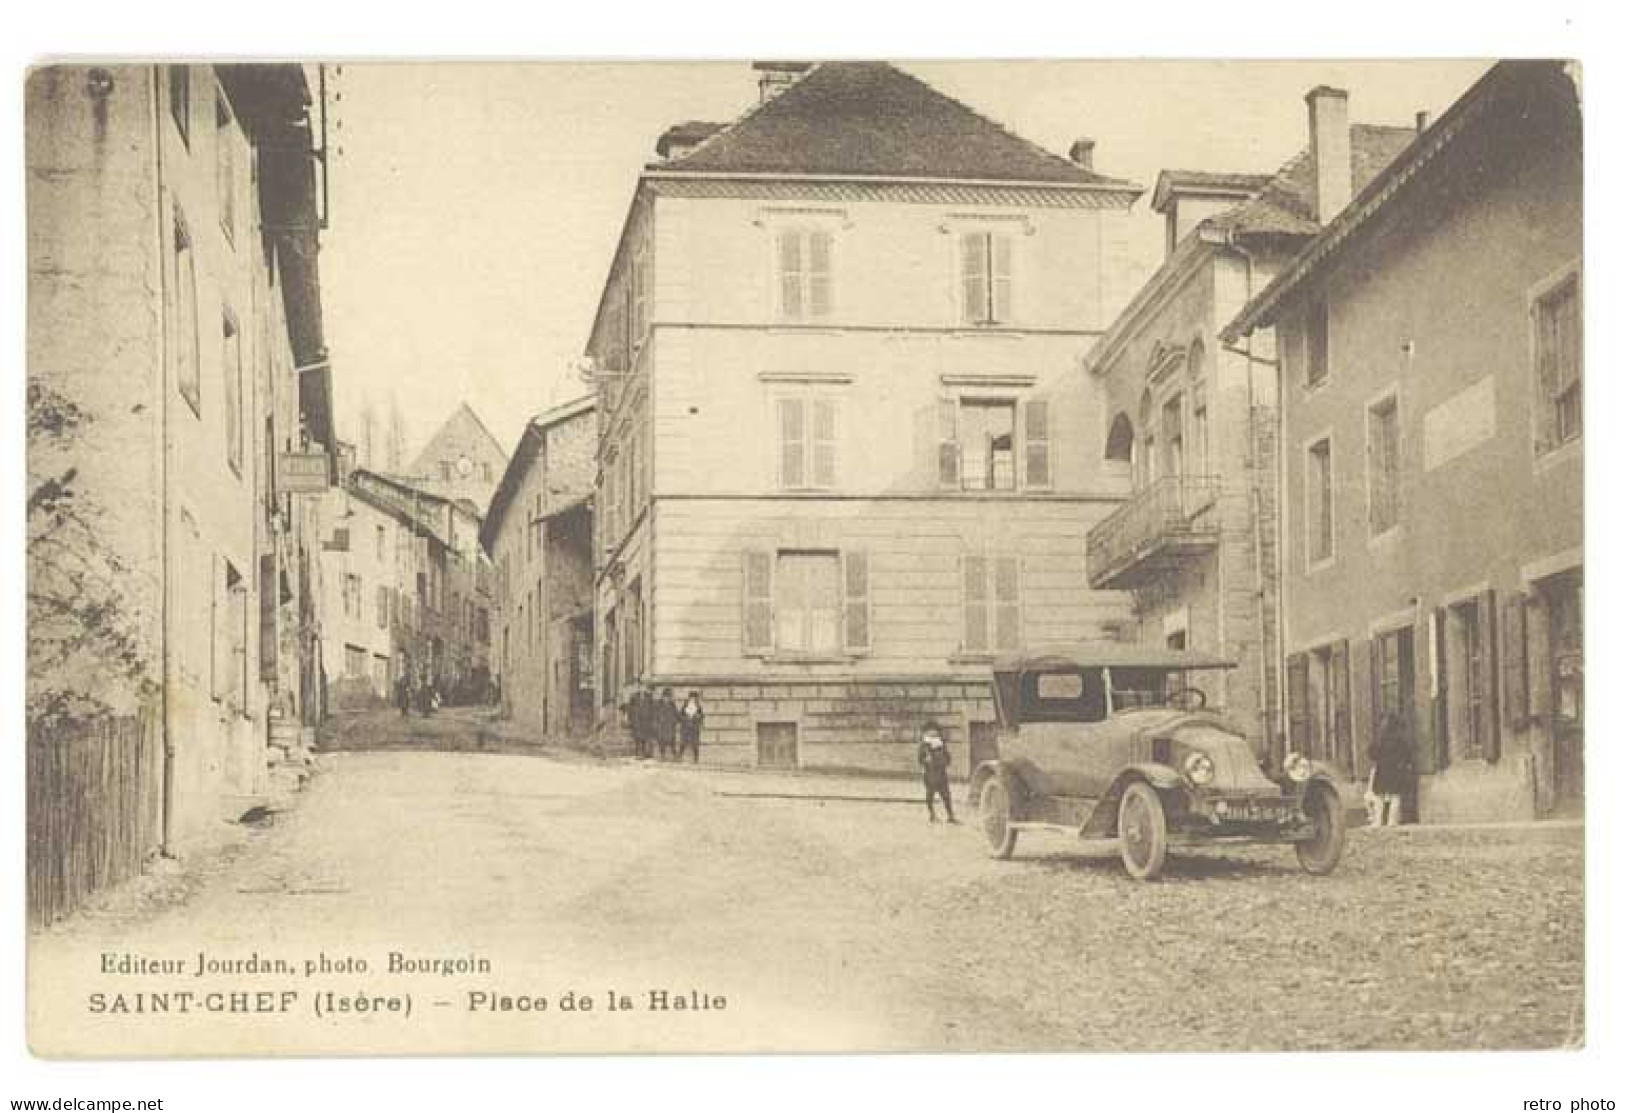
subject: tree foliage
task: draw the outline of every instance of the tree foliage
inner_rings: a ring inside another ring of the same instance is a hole
[[[129,568],[101,529],[102,507],[84,485],[74,457],[82,449],[81,436],[95,417],[56,390],[31,377],[27,390],[29,490],[27,502],[28,608],[29,648],[27,714],[30,729],[128,713],[157,692],[149,667],[150,658],[129,593]]]

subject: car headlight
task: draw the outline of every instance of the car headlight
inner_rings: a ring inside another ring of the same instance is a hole
[[[1312,771],[1311,763],[1307,757],[1295,752],[1287,754],[1284,760],[1283,768],[1288,778],[1297,783],[1302,783],[1308,780]]]
[[[1200,786],[1210,784],[1214,778],[1215,770],[1214,764],[1210,756],[1200,751],[1191,751],[1184,759],[1184,770],[1185,774],[1193,784]]]

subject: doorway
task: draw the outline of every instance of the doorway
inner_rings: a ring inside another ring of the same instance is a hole
[[[1376,635],[1372,643],[1372,669],[1375,704],[1370,743],[1374,744],[1385,716],[1391,714],[1396,716],[1403,729],[1413,768],[1417,768],[1415,690],[1414,630],[1407,626]],[[1402,822],[1417,822],[1417,805],[1414,777],[1410,788],[1402,797]]]
[[[1552,774],[1554,796],[1559,807],[1576,805],[1583,797],[1584,679],[1583,574],[1579,569],[1542,581],[1539,587],[1548,614],[1548,658],[1546,665],[1550,679],[1550,725],[1553,765]]]

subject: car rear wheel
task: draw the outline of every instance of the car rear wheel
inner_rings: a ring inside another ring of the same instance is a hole
[[[1313,834],[1307,839],[1296,843],[1297,857],[1303,869],[1313,875],[1327,875],[1335,869],[1343,852],[1346,838],[1346,817],[1336,791],[1323,784],[1314,784],[1308,788],[1304,801],[1303,810],[1313,829]]]
[[[988,779],[983,786],[979,806],[983,831],[992,857],[1008,860],[1014,853],[1019,832],[1012,824],[1009,790],[1000,777],[995,776]]]
[[[1127,785],[1119,805],[1118,830],[1122,861],[1129,875],[1138,880],[1154,880],[1160,876],[1166,860],[1167,846],[1167,831],[1166,816],[1160,797],[1147,783],[1137,781]]]

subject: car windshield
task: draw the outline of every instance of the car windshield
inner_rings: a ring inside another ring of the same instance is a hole
[[[1112,707],[1117,711],[1147,708],[1158,708],[1170,706],[1170,697],[1173,693],[1193,686],[1191,672],[1184,670],[1171,670],[1156,668],[1119,668],[1110,669]]]

